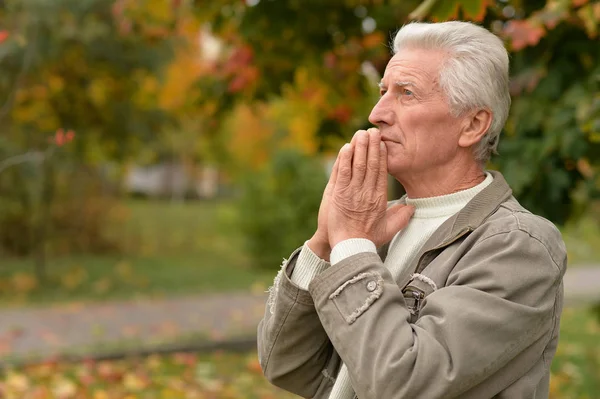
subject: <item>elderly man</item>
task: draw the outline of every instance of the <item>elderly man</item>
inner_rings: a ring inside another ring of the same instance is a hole
[[[340,399],[441,398],[548,398],[550,363],[556,350],[562,304],[562,279],[566,266],[566,250],[560,234],[550,222],[525,210],[517,201],[500,173],[483,169],[495,149],[510,106],[508,87],[508,57],[501,40],[483,28],[460,21],[434,24],[415,23],[404,26],[394,38],[394,54],[380,83],[381,95],[368,120],[378,127],[359,132],[341,149],[322,200],[316,233],[285,262],[274,284],[258,332],[259,357],[264,373],[272,383],[304,397]],[[387,172],[404,185],[406,196],[389,205],[386,200]]]

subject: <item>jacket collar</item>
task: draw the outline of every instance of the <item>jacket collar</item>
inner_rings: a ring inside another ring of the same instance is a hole
[[[431,251],[445,247],[464,235],[472,231],[478,227],[491,215],[499,208],[501,204],[511,197],[512,191],[508,184],[500,172],[494,171],[489,171],[492,175],[493,181],[473,198],[464,208],[444,222],[432,235],[425,243],[415,258],[415,261],[419,262],[424,254]],[[379,253],[384,260],[389,248],[389,242],[379,250]]]
[[[451,218],[451,226],[445,236],[451,238],[466,229],[473,230],[479,226],[500,207],[500,205],[512,196],[512,191],[508,184],[501,173],[496,171],[489,171],[493,178],[492,182],[472,199],[464,208]],[[443,226],[447,231],[448,227],[442,225],[438,230],[442,230]]]

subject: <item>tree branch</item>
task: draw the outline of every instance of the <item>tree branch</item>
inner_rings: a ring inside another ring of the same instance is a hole
[[[39,151],[30,151],[26,153],[14,156],[8,158],[0,162],[0,173],[12,166],[13,166],[29,162],[42,162],[46,156],[45,152]]]

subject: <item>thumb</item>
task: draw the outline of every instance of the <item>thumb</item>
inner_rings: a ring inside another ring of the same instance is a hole
[[[399,231],[405,228],[408,224],[414,213],[415,209],[414,207],[409,205],[403,204],[396,204],[387,209],[386,214],[386,233],[385,242],[389,242]]]

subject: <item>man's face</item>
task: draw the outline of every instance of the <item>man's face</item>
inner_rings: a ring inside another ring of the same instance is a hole
[[[438,84],[440,69],[444,60],[444,54],[437,51],[413,49],[405,49],[396,54],[388,63],[381,85],[381,97],[369,116],[369,121],[379,128],[388,153],[388,172],[400,181],[404,180],[412,175],[422,175],[430,170],[437,169],[447,164],[456,156],[459,149],[458,142],[462,119],[453,117],[446,99]]]

